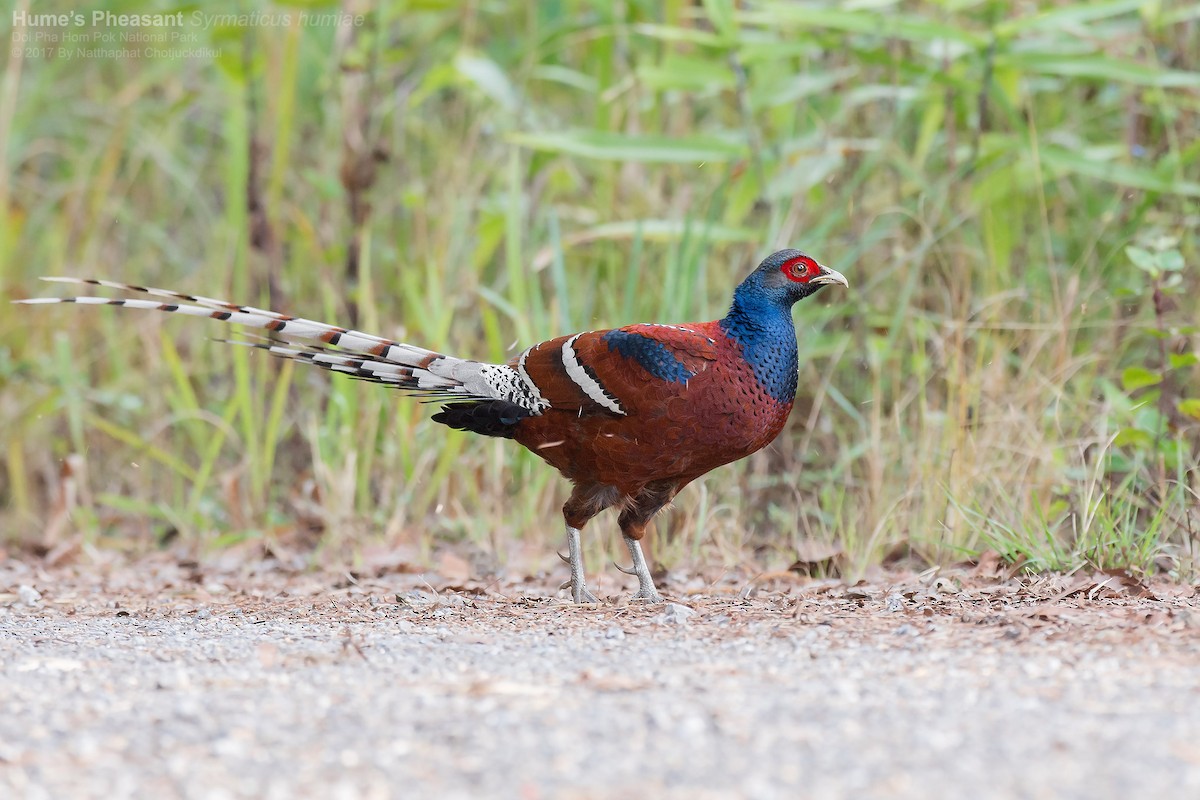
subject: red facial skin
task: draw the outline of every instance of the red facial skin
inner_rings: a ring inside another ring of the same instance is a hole
[[[817,277],[821,271],[820,265],[813,258],[802,256],[788,261],[781,266],[781,270],[786,277],[794,282],[806,284],[813,278]]]

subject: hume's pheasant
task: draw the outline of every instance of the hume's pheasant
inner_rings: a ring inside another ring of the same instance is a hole
[[[675,325],[643,324],[560,337],[530,347],[507,364],[489,364],[457,358],[353,330],[202,297],[105,281],[56,278],[46,280],[102,286],[164,298],[170,302],[92,297],[27,299],[21,303],[67,303],[123,306],[207,317],[271,331],[284,342],[244,343],[278,356],[446,401],[433,420],[457,429],[514,439],[561,471],[575,487],[564,508],[573,598],[575,602],[595,602],[585,582],[579,532],[593,516],[612,505],[620,508],[619,523],[640,586],[633,598],[661,602],[639,543],[649,522],[685,485],[711,470],[762,449],[779,434],[792,407],[797,384],[797,342],[790,311],[793,304],[828,284],[848,285],[843,275],[790,248],[770,255],[736,288],[729,313],[719,321]]]

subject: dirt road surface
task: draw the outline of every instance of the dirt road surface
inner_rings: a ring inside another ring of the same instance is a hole
[[[672,605],[573,607],[533,585],[493,586],[453,592],[429,576],[209,575],[191,565],[125,565],[108,569],[55,569],[10,558],[0,562],[0,793],[5,798],[630,798],[1200,798],[1200,608],[1194,588],[1099,575],[1036,580],[937,574],[894,576],[854,587],[834,581],[714,582],[675,587]]]

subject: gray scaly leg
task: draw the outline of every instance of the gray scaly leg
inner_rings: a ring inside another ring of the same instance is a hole
[[[573,601],[578,604],[583,603],[596,603],[601,602],[586,586],[580,536],[581,530],[567,525],[567,541],[569,558],[564,559],[570,566],[572,578],[559,588],[571,588]]]
[[[634,600],[642,600],[652,603],[661,603],[665,601],[655,587],[649,568],[644,556],[639,540],[624,535],[624,540],[633,562],[632,571],[618,566],[621,571],[637,576],[639,583],[639,590],[630,598]]]

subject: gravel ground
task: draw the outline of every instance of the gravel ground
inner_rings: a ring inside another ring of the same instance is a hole
[[[0,575],[0,798],[302,798],[947,797],[1200,797],[1200,605],[1189,586],[1133,592],[1104,580],[1032,590],[1012,580],[973,588],[913,580],[852,587],[828,581],[732,596],[715,589],[662,608],[622,605],[575,608],[555,599],[414,590],[398,576],[336,589],[319,575],[288,583],[208,584],[52,575],[24,569]]]

